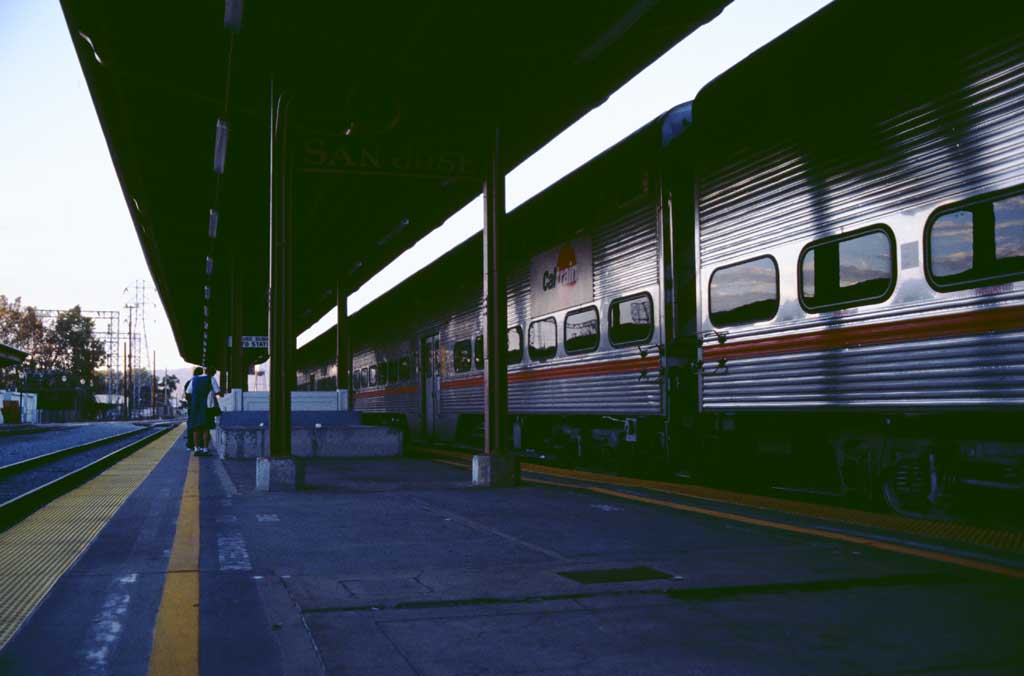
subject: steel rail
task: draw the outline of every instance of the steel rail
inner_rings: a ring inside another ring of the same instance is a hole
[[[0,504],[0,532],[6,530],[49,502],[85,482],[138,449],[148,444],[174,428],[174,425],[160,425],[156,431],[140,438],[58,478],[23,493]],[[49,462],[131,435],[138,435],[138,430],[105,438],[31,459],[33,466],[46,463],[38,461],[40,457]],[[24,466],[27,461],[4,466],[0,470],[7,470],[20,466],[22,471],[30,468]]]
[[[104,444],[109,443],[138,434],[147,428],[141,426],[140,428],[112,435],[74,446],[43,454],[5,465],[0,466],[0,479],[28,470],[33,468]]]

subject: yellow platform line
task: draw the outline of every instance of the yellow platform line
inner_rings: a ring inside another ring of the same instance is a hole
[[[180,505],[175,535],[156,622],[148,672],[150,676],[191,675],[199,673],[199,480],[199,460],[195,457],[191,457]]]
[[[1024,554],[1024,532],[997,530],[960,523],[939,521],[866,511],[752,494],[741,493],[697,485],[612,476],[588,471],[563,469],[523,462],[521,468],[523,472],[597,483],[602,485],[635,488],[708,501],[757,509],[768,510],[855,526],[872,528],[990,548],[1004,552]],[[467,461],[467,454],[453,451],[418,447],[419,452]]]
[[[836,532],[817,528],[801,526],[763,519],[627,493],[606,488],[539,479],[530,479],[528,482],[590,491],[596,493],[683,511],[769,528],[840,541],[954,565],[1008,577],[1024,579],[1024,571],[965,557],[948,554],[906,545],[887,542],[868,537]]]
[[[595,493],[687,512],[769,528],[840,541],[954,565],[1008,577],[1024,579],[1024,570],[1012,568],[979,560],[901,544],[887,542],[869,537],[836,532],[818,528],[801,526],[702,507],[642,496],[597,486],[534,478],[523,478],[524,483],[546,485],[588,491]],[[468,463],[452,460],[434,459],[434,462],[466,468]],[[450,452],[443,455],[455,456]]]
[[[0,535],[0,650],[10,640],[60,578],[82,555],[124,502],[149,475],[173,444],[178,435],[175,428],[101,473],[96,477],[38,510]]]

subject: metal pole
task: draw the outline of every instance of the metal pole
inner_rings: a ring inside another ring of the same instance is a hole
[[[291,224],[286,203],[287,183],[290,177],[286,169],[287,148],[284,143],[285,137],[282,132],[287,125],[287,103],[283,97],[274,97],[272,92],[271,131],[271,271],[270,336],[270,415],[269,448],[271,459],[282,459],[291,457],[291,426],[290,422],[291,404],[290,383],[294,377],[293,354],[295,343],[293,332],[293,314],[291,293],[292,269],[292,241]]]
[[[127,416],[131,419],[134,400],[133,355],[133,330],[132,307],[129,307],[129,313],[128,350],[127,373],[128,385]]]
[[[491,151],[490,163],[483,187],[485,208],[484,231],[483,282],[486,312],[484,389],[485,393],[484,421],[485,431],[485,455],[474,458],[474,483],[480,485],[499,486],[515,484],[518,479],[515,461],[509,447],[507,360],[507,308],[504,266],[504,241],[503,224],[505,213],[505,176],[500,157],[500,129],[496,124]]]
[[[231,307],[231,344],[229,362],[230,366],[229,381],[231,390],[238,389],[242,391],[247,390],[247,379],[242,346],[243,324],[244,317],[241,299],[241,276],[239,263],[237,257],[232,256],[231,287],[231,295],[230,299]]]
[[[124,413],[125,419],[129,417],[128,411],[129,387],[127,378],[128,368],[127,370],[128,356],[127,342],[123,346],[123,350],[124,370],[122,380],[122,387],[124,394]]]
[[[336,329],[336,386],[338,390],[349,390],[349,375],[351,368],[351,345],[347,306],[348,291],[339,280],[336,287],[337,308]]]

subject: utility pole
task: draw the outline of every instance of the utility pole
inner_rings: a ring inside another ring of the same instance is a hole
[[[128,305],[127,308],[129,312],[128,331],[128,347],[127,345],[128,360],[126,369],[128,384],[128,401],[127,408],[128,418],[131,419],[134,400],[133,402],[135,391],[134,386],[133,369],[134,365],[133,342],[133,315],[134,305]]]
[[[151,417],[156,417],[156,352],[154,349],[153,356],[151,378]]]
[[[128,418],[128,411],[129,389],[127,376],[128,370],[127,368],[128,364],[128,356],[127,343],[125,343],[123,351],[124,365],[124,376],[122,380],[122,384],[124,395],[124,414],[125,418]]]

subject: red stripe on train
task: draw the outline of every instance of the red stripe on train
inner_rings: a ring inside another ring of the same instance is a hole
[[[508,378],[509,383],[550,380],[629,372],[656,369],[660,368],[660,359],[656,357],[624,359],[561,367],[543,368],[509,373]],[[482,386],[484,381],[482,374],[454,380],[444,380],[441,384],[442,389],[453,389]]]
[[[766,356],[798,352],[845,348],[937,338],[971,335],[999,331],[1020,330],[1024,325],[1024,307],[1017,306],[959,313],[945,316],[931,317],[854,327],[824,330],[818,332],[719,345],[709,345],[704,348],[704,361],[709,362],[721,359],[734,359],[743,357]]]

